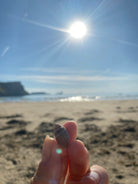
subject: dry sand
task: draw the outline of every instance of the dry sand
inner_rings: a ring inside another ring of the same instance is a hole
[[[34,102],[12,103],[0,103],[0,184],[29,184],[29,181],[36,169],[41,158],[41,150],[44,138],[48,134],[53,136],[53,125],[56,123],[64,123],[65,121],[72,120],[76,121],[78,125],[78,138],[84,142],[90,154],[90,164],[97,164],[106,168],[109,174],[111,184],[136,184],[138,180],[138,100],[123,100],[121,101],[105,101],[83,102]]]

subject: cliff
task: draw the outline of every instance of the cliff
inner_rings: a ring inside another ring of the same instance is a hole
[[[25,90],[23,86],[20,82],[0,82],[0,95],[1,97],[8,96],[23,96],[28,94]]]

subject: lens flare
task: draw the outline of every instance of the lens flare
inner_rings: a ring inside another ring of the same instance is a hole
[[[56,149],[56,153],[59,154],[63,153],[62,152],[62,150],[60,149]]]

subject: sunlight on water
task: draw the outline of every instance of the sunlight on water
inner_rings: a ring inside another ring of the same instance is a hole
[[[71,97],[66,98],[59,100],[62,102],[66,101],[71,102],[77,102],[85,101],[89,101],[93,100],[87,97],[77,96],[73,96]]]

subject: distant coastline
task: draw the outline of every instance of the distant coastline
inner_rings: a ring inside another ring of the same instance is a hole
[[[33,93],[29,93],[29,95],[50,95],[50,93],[42,92],[31,92]]]
[[[31,96],[38,96],[42,95],[49,96],[53,94],[47,92],[41,91],[28,92],[25,88],[21,82],[17,81],[12,81],[14,82],[0,82],[0,97],[16,97]],[[61,91],[56,93],[53,95],[62,96],[63,94],[63,92]]]
[[[24,96],[29,94],[24,88],[24,86],[20,83],[22,82],[15,81],[13,82],[0,82],[0,97],[4,97],[19,96]]]

